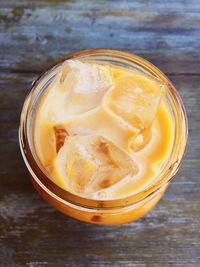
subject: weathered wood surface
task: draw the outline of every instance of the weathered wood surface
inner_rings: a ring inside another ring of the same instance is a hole
[[[0,65],[0,69],[4,70],[38,72],[70,52],[77,50],[98,47],[109,47],[128,50],[145,57],[162,67],[163,71],[173,73],[176,68],[176,73],[200,73],[199,53],[200,47],[200,2],[195,0],[185,1],[164,1],[160,0],[144,1],[123,1],[119,0],[111,1],[83,1],[47,0],[37,1],[33,0],[27,1],[8,0],[10,1],[1,0],[0,18],[2,21],[1,25],[0,42],[2,54]]]
[[[200,1],[146,1],[60,1],[47,0],[35,1],[15,0],[5,1],[1,0],[0,6],[0,149],[0,266],[27,266],[31,267],[48,266],[52,267],[73,266],[188,266],[196,267],[200,266],[200,180],[199,176],[200,160],[200,116],[199,112],[200,96]],[[99,226],[82,223],[71,219],[59,213],[43,201],[33,189],[28,177],[28,173],[20,155],[17,138],[20,111],[25,97],[30,87],[32,80],[43,70],[70,52],[91,47],[107,47],[128,50],[149,59],[169,75],[183,98],[187,110],[189,121],[189,141],[186,155],[183,161],[181,168],[164,197],[151,213],[141,220],[123,226]]]

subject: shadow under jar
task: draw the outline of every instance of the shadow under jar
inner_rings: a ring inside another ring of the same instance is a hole
[[[24,103],[22,111],[19,132],[19,141],[22,154],[26,165],[30,173],[33,184],[40,195],[53,206],[62,212],[76,219],[92,223],[103,224],[120,224],[129,222],[137,219],[145,215],[148,211],[152,209],[162,196],[167,188],[171,180],[178,170],[181,160],[183,156],[187,140],[187,119],[185,109],[178,93],[171,83],[163,73],[149,62],[139,57],[129,53],[115,50],[103,49],[96,49],[92,50],[84,50],[71,54],[61,62],[45,72],[33,83],[31,90]],[[108,200],[97,200],[83,197],[66,190],[58,186],[51,178],[40,161],[36,152],[33,135],[34,116],[37,111],[37,106],[41,98],[44,94],[50,82],[56,75],[61,64],[67,59],[90,60],[101,63],[107,63],[129,69],[132,69],[159,79],[166,84],[167,89],[166,96],[167,102],[171,111],[171,116],[174,124],[173,143],[173,147],[165,165],[158,174],[157,179],[140,191],[121,198]]]

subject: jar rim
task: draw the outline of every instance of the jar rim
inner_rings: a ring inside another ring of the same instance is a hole
[[[25,100],[24,103],[21,114],[19,132],[19,142],[22,155],[28,169],[35,181],[49,194],[61,202],[66,204],[69,203],[82,207],[93,209],[93,208],[104,209],[109,209],[129,206],[137,203],[156,193],[169,183],[179,169],[180,163],[184,153],[187,141],[188,133],[188,127],[186,111],[180,96],[176,89],[166,76],[156,67],[151,63],[140,57],[131,53],[119,50],[109,49],[103,49],[91,49],[78,51],[70,54],[59,62],[55,64],[42,73],[32,84],[31,90]],[[159,181],[151,184],[148,187],[141,191],[119,199],[103,200],[89,199],[72,193],[60,187],[49,178],[33,156],[30,142],[28,136],[29,124],[28,120],[32,105],[32,98],[34,90],[44,77],[60,64],[67,60],[75,58],[85,58],[83,57],[91,58],[97,56],[112,57],[119,60],[119,58],[124,60],[129,63],[131,62],[138,66],[143,70],[146,69],[148,72],[161,79],[167,86],[174,102],[174,105],[179,126],[176,132],[175,141],[179,145],[173,148],[170,159],[167,165],[159,176]]]

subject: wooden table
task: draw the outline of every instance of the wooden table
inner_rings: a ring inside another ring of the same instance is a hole
[[[50,267],[65,266],[75,267],[80,266],[117,266],[200,266],[200,112],[200,0],[180,1],[141,0],[131,1],[104,1],[42,0],[38,1],[32,0],[0,0],[0,145],[1,152],[0,163],[0,267],[24,266],[33,267],[46,266]],[[179,172],[162,200],[147,216],[138,221],[124,225],[114,226],[98,226],[79,222],[65,216],[54,209],[43,201],[34,190],[29,180],[27,171],[20,154],[18,142],[18,129],[20,113],[25,96],[29,91],[32,81],[48,66],[52,65],[67,54],[73,51],[96,47],[103,47],[120,49],[130,51],[143,57],[155,64],[168,75],[181,94],[187,110],[189,121],[189,140],[186,154]]]

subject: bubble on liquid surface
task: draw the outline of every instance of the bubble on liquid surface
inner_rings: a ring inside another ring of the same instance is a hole
[[[130,175],[134,176],[138,172],[138,168],[133,160],[129,155],[122,151],[112,143],[102,137],[93,135],[88,135],[86,136],[70,136],[66,138],[64,145],[60,150],[55,164],[56,164],[57,171],[61,177],[65,180],[73,192],[89,197],[90,195],[103,189],[108,188],[125,178],[126,176]]]

